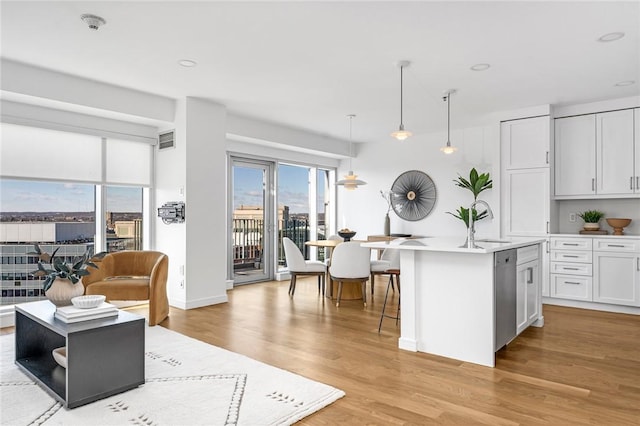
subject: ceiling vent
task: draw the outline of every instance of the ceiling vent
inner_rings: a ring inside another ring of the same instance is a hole
[[[159,144],[158,142],[159,150],[169,149],[170,148],[175,148],[175,132],[176,131],[172,130],[171,131],[160,133],[158,138]]]

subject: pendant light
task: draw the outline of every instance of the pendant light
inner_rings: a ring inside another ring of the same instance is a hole
[[[344,179],[338,181],[335,185],[344,186],[348,190],[352,190],[356,189],[360,185],[366,185],[366,182],[357,179],[357,175],[354,174],[352,170],[352,126],[353,118],[357,117],[354,114],[350,114],[346,116],[349,117],[349,170],[348,174],[344,176]]]
[[[409,66],[410,62],[405,60],[397,61],[397,65],[400,69],[400,122],[399,129],[390,135],[400,141],[404,140],[413,135],[411,132],[404,129],[403,120],[403,68]]]
[[[456,91],[452,89],[445,92],[443,100],[447,102],[447,140],[446,145],[440,148],[443,153],[448,155],[453,153],[459,149],[452,146],[450,140],[450,98]]]

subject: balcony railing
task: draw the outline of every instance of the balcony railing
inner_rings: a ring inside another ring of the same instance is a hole
[[[262,263],[264,222],[262,219],[233,219],[233,258],[234,270],[254,268],[256,269],[261,268]],[[278,229],[277,248],[277,255],[278,265],[285,265],[285,256],[282,241],[282,237],[288,237],[299,247],[305,258],[309,257],[309,247],[304,244],[310,239],[310,232],[308,220],[304,219],[290,219],[280,221]],[[324,250],[319,250],[319,257],[324,260]],[[324,231],[318,238],[324,239]]]

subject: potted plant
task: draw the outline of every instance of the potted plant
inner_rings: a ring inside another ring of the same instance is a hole
[[[584,220],[584,230],[590,230],[592,231],[599,230],[599,221],[606,215],[602,212],[597,210],[588,210],[578,214],[578,216]]]
[[[469,174],[469,178],[468,180],[459,175],[455,182],[457,186],[468,189],[472,192],[475,201],[477,201],[479,194],[484,191],[492,188],[492,181],[489,173],[485,173],[479,174],[475,168],[472,168]],[[468,229],[469,225],[469,209],[462,206],[456,210],[456,213],[448,212],[447,213],[463,221]],[[474,223],[487,217],[487,212],[486,210],[480,213],[473,207],[472,212]]]
[[[70,304],[71,298],[84,294],[84,287],[81,281],[83,276],[89,275],[88,267],[97,268],[99,267],[91,261],[97,257],[103,257],[103,254],[93,257],[93,250],[89,248],[83,255],[76,258],[70,263],[66,263],[61,257],[55,257],[60,247],[57,247],[51,255],[42,251],[38,244],[34,244],[34,251],[27,254],[38,256],[38,270],[32,272],[35,276],[42,277],[46,277],[43,283],[43,288],[45,295],[51,302],[57,306],[65,306]]]

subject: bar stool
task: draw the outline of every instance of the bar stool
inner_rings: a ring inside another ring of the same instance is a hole
[[[380,320],[378,332],[380,333],[383,319],[386,317],[396,320],[396,326],[400,318],[400,296],[401,298],[400,289],[400,269],[389,269],[385,272],[389,274],[389,280],[386,291]],[[393,282],[395,276],[398,290],[398,303],[397,312],[396,316],[385,314],[386,305],[390,286],[393,287]]]

